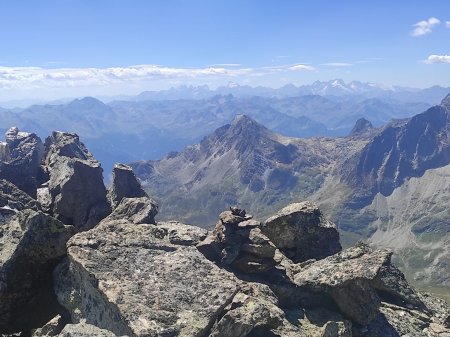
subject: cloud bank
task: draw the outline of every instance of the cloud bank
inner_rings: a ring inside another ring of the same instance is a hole
[[[174,68],[155,65],[138,65],[127,67],[95,68],[51,68],[51,69],[36,67],[0,67],[0,87],[11,87],[19,88],[25,86],[91,86],[108,84],[126,81],[134,81],[167,78],[189,78],[215,76],[235,76],[249,74],[252,70],[248,68],[233,69],[222,67],[188,68]]]
[[[242,67],[237,64],[226,64],[197,68],[169,67],[157,65],[140,65],[124,67],[96,68],[53,68],[29,67],[0,67],[0,88],[15,89],[51,87],[56,87],[101,86],[106,85],[167,79],[176,80],[204,78],[217,78],[242,76],[263,75],[268,73],[288,71],[308,71],[315,70],[313,66],[302,64],[286,65],[255,68],[250,68]]]
[[[413,25],[413,27],[415,27],[411,33],[412,36],[417,37],[425,35],[431,33],[433,28],[436,26],[440,24],[440,20],[434,17],[430,17],[430,18],[426,20],[420,21]]]

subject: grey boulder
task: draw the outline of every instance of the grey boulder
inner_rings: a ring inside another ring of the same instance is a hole
[[[44,154],[44,146],[41,140],[37,135],[32,133],[20,132],[18,128],[12,127],[5,133],[6,143],[0,142],[0,179],[4,179],[12,183],[31,196],[36,198],[36,192],[41,174],[40,164]]]
[[[55,217],[67,224],[72,224],[79,230],[83,230],[91,228],[110,213],[110,207],[106,197],[106,189],[103,182],[102,169],[99,163],[94,160],[85,160],[77,158],[59,157],[53,164],[50,170],[50,179],[48,185],[48,193],[51,199],[49,203],[51,211]]]
[[[48,322],[42,327],[34,330],[31,336],[32,337],[51,337],[58,336],[64,327],[64,321],[61,315],[57,315]]]
[[[255,283],[248,283],[243,285],[240,292],[234,297],[232,302],[225,308],[224,313],[220,319],[214,326],[209,337],[235,337],[258,336],[265,336],[306,337],[306,335],[301,327],[291,324],[285,315],[284,311],[280,309],[278,301],[276,297],[267,285]]]
[[[123,198],[132,198],[149,197],[142,188],[133,172],[131,167],[123,164],[115,164],[112,175],[113,177],[111,186],[108,192],[108,196],[112,206],[114,207],[118,205]]]
[[[380,297],[387,295],[390,300],[408,303],[423,307],[422,303],[415,292],[407,283],[402,273],[398,271],[391,264],[392,251],[386,250],[373,250],[364,244],[360,244],[329,257],[309,264],[296,273],[294,277],[295,284],[302,288],[315,292],[328,294],[333,300],[344,316],[361,325],[366,325],[377,317],[381,303]]]
[[[119,220],[104,219],[96,228],[77,234],[68,243],[68,260],[55,271],[55,289],[59,300],[71,314],[73,323],[83,320],[100,328],[106,328],[118,335],[141,336],[203,336],[207,334],[223,310],[233,299],[239,288],[239,282],[234,276],[209,261],[195,248],[196,244],[206,236],[206,231],[199,228],[178,223],[136,224],[125,219]]]
[[[265,221],[261,227],[262,232],[289,258],[295,262],[302,262],[311,259],[321,259],[334,254],[338,252],[342,249],[339,241],[339,234],[335,225],[330,221],[325,218],[317,206],[308,201],[288,205],[276,214]]]
[[[66,224],[72,224],[79,230],[85,230],[91,228],[110,213],[110,206],[106,196],[107,192],[103,182],[103,171],[100,164],[87,149],[76,134],[58,132],[54,132],[45,140],[45,157],[42,164],[49,179],[38,190],[37,197],[44,210],[48,212]]]
[[[88,150],[85,145],[81,142],[78,135],[71,133],[56,131],[45,140],[45,151],[44,166],[50,167],[62,157],[75,158],[83,160],[94,160],[93,156]]]
[[[155,217],[158,212],[158,206],[155,201],[154,201],[148,197],[142,197],[138,198],[122,198],[119,204],[115,208],[112,213],[107,218],[111,220],[127,219],[131,222],[137,224],[145,224],[143,223],[151,224],[155,224]]]

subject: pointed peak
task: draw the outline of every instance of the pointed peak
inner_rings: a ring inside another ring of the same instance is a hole
[[[241,123],[257,123],[253,119],[248,116],[244,114],[237,114],[233,119],[231,124],[234,125]]]
[[[231,126],[234,127],[247,128],[251,128],[266,129],[264,126],[255,121],[255,120],[244,114],[237,114],[233,120],[232,119]]]
[[[373,129],[374,128],[371,122],[364,118],[361,118],[357,120],[353,128],[350,133],[350,135],[357,135],[365,133],[368,131]]]
[[[242,114],[238,114],[232,121],[228,129],[227,133],[232,135],[236,137],[237,136],[245,136],[243,137],[253,136],[257,134],[261,135],[262,134],[271,132],[268,129],[251,118],[246,115]]]
[[[87,96],[89,97],[79,98],[81,99],[76,99],[70,102],[69,105],[76,106],[104,106],[105,104],[101,101],[96,98]]]

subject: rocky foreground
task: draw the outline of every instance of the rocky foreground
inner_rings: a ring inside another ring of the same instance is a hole
[[[0,143],[0,336],[206,336],[216,337],[257,336],[309,336],[314,337],[387,336],[450,336],[450,309],[443,301],[411,288],[400,270],[391,263],[390,250],[374,250],[362,243],[342,251],[337,229],[313,203],[301,202],[289,205],[262,223],[254,220],[242,209],[235,207],[221,213],[213,232],[176,222],[155,222],[158,206],[142,189],[129,166],[118,165],[114,168],[112,186],[107,190],[103,183],[101,166],[74,134],[55,132],[43,144],[37,136],[11,128],[6,135],[6,143]]]

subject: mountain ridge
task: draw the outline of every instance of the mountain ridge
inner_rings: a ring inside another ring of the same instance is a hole
[[[154,101],[117,101],[104,103],[94,98],[87,97],[66,103],[35,105],[24,109],[10,110],[0,110],[0,130],[6,131],[13,124],[22,129],[31,129],[43,137],[49,134],[55,129],[79,134],[107,168],[112,168],[115,161],[124,162],[136,161],[143,158],[152,159],[160,158],[169,152],[181,150],[187,145],[195,143],[215,129],[230,122],[236,114],[246,114],[270,129],[288,136],[301,137],[347,135],[358,118],[368,118],[375,126],[379,126],[394,118],[408,117],[429,107],[426,103],[404,103],[389,99],[367,98],[356,96],[337,97],[312,95],[281,98],[273,97],[237,97],[230,94],[222,95],[215,94],[207,98]]]
[[[334,96],[360,95],[367,98],[376,97],[392,98],[404,101],[410,101],[414,95],[421,101],[431,104],[437,104],[442,96],[450,90],[450,88],[446,88],[439,86],[433,86],[429,88],[422,89],[397,86],[388,86],[374,83],[370,83],[358,81],[345,82],[341,79],[334,79],[327,81],[316,81],[310,84],[299,85],[297,86],[291,83],[278,88],[274,88],[259,86],[255,87],[233,83],[223,86],[219,86],[214,89],[210,89],[207,85],[191,86],[184,85],[164,90],[156,91],[145,91],[135,96],[128,97],[128,99],[140,101],[141,100],[182,99],[204,99],[219,94],[225,95],[232,94],[238,97],[253,96],[276,97],[283,97],[311,95]]]
[[[401,209],[393,209],[395,202],[389,198],[383,205],[374,206],[375,200],[382,200],[400,189],[412,179],[422,179],[427,172],[450,164],[450,156],[448,152],[449,112],[446,107],[447,99],[442,104],[410,118],[395,120],[382,127],[370,129],[370,131],[337,138],[315,137],[306,139],[282,136],[268,130],[248,117],[237,117],[232,124],[221,127],[198,144],[159,160],[131,164],[147,191],[161,202],[161,216],[166,219],[182,217],[183,221],[212,226],[212,217],[206,210],[220,210],[226,204],[238,204],[264,215],[283,204],[306,198],[312,199],[331,215],[349,243],[361,238],[373,238],[373,244],[384,246],[377,238],[386,230],[408,228],[401,220]],[[425,280],[416,268],[411,267],[410,277],[419,283],[430,284],[437,280],[440,285],[450,285],[450,275],[444,266],[450,254],[436,255],[444,246],[447,239],[439,240],[433,248],[428,238],[439,232],[450,239],[450,233],[445,225],[450,216],[438,210],[426,217],[422,217],[423,208],[416,206],[410,217],[420,217],[420,221],[414,224],[411,234],[419,240],[420,251],[430,253],[430,259],[438,258],[433,265],[433,276]],[[413,241],[404,238],[404,245],[398,245],[398,249],[386,243],[391,248],[396,250],[395,258],[406,257],[405,261],[395,260],[408,269],[420,255],[406,252],[415,250]],[[430,207],[429,191],[418,194],[420,200]],[[255,136],[247,136],[243,127],[248,124]],[[426,184],[416,184],[415,190],[426,188]],[[197,209],[195,213],[190,212],[181,214],[185,209]],[[437,184],[428,186],[438,192],[439,188]],[[396,221],[386,228],[380,224]],[[393,218],[385,217],[388,208]],[[433,225],[426,225],[427,218]]]

